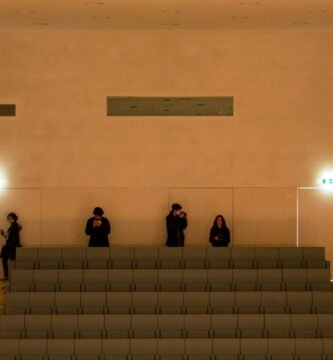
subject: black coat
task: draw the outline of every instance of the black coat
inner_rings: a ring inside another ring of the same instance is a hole
[[[4,247],[3,248],[2,253],[2,257],[5,258],[10,258],[11,260],[15,260],[16,256],[16,248],[21,246],[20,239],[20,235],[21,227],[17,222],[13,222],[9,228],[6,235],[6,242]]]
[[[230,242],[230,232],[228,228],[227,227],[219,228],[217,226],[213,226],[211,229],[210,234],[209,241],[212,245],[214,247],[227,247]],[[218,238],[218,240],[215,240],[216,235]]]
[[[89,219],[88,220],[86,226],[85,233],[90,236],[89,245],[89,246],[96,247],[105,247],[109,246],[109,242],[108,235],[110,234],[111,230],[111,226],[109,221],[107,218],[103,217],[101,219],[102,224],[98,227],[93,227],[94,220],[97,220],[93,217]]]
[[[176,216],[173,215],[172,210],[169,215],[166,218],[167,233],[167,237],[166,246],[174,247],[178,246],[183,247],[184,245],[185,236],[184,233],[184,229],[186,229],[187,225],[187,220],[185,217],[183,218]]]

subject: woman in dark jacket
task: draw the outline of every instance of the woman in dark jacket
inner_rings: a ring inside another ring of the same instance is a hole
[[[16,248],[21,246],[20,239],[20,232],[22,228],[18,223],[18,216],[14,213],[10,213],[7,217],[8,222],[10,223],[10,226],[5,234],[5,230],[0,230],[2,236],[5,237],[6,241],[5,245],[3,246],[1,254],[2,258],[4,277],[7,281],[9,275],[8,262],[9,259],[13,261],[16,257]]]
[[[213,247],[227,247],[230,242],[230,232],[226,224],[226,222],[223,216],[221,215],[217,215],[215,219],[212,227],[210,231],[210,235],[209,240]]]

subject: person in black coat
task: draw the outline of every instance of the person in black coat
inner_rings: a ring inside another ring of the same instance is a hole
[[[2,249],[1,254],[3,266],[4,275],[4,279],[7,280],[9,275],[9,271],[8,262],[9,259],[14,261],[16,257],[16,248],[21,246],[20,239],[20,232],[22,228],[18,223],[18,217],[15,213],[11,213],[7,215],[7,219],[10,225],[6,233],[4,230],[0,230],[1,235],[6,238],[6,242]]]
[[[86,226],[85,233],[90,236],[89,247],[109,247],[109,242],[108,236],[111,231],[111,226],[109,220],[103,216],[104,212],[102,208],[96,207],[93,212],[93,217],[88,220]]]
[[[183,247],[185,239],[184,230],[187,226],[187,217],[186,213],[182,211],[182,206],[176,203],[172,205],[172,208],[169,214],[166,218],[167,234],[167,240],[165,245],[169,247]]]
[[[217,215],[215,219],[212,227],[210,231],[210,235],[209,240],[213,247],[227,247],[230,242],[230,232],[226,224],[226,222],[223,216],[221,215]]]

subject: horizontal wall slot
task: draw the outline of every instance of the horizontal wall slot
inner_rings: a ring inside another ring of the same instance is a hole
[[[14,104],[0,104],[0,116],[16,116],[16,105]]]
[[[219,97],[113,97],[107,97],[107,115],[110,116],[233,116],[233,97],[229,96]]]

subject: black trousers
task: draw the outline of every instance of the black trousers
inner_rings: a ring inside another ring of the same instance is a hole
[[[173,241],[167,240],[165,244],[165,246],[170,247],[184,247],[184,240],[180,241],[176,240],[178,241]]]
[[[8,263],[9,257],[3,257],[2,260],[3,267],[4,277],[7,278],[8,278],[9,274],[9,268]]]
[[[91,247],[109,247],[110,245],[108,240],[101,240],[103,241],[93,239],[93,240],[90,239],[88,246]]]
[[[5,279],[6,278],[8,278],[9,274],[9,268],[8,261],[11,260],[15,260],[16,250],[16,248],[15,247],[11,248],[7,246],[4,246],[1,253],[2,258],[3,270]]]

